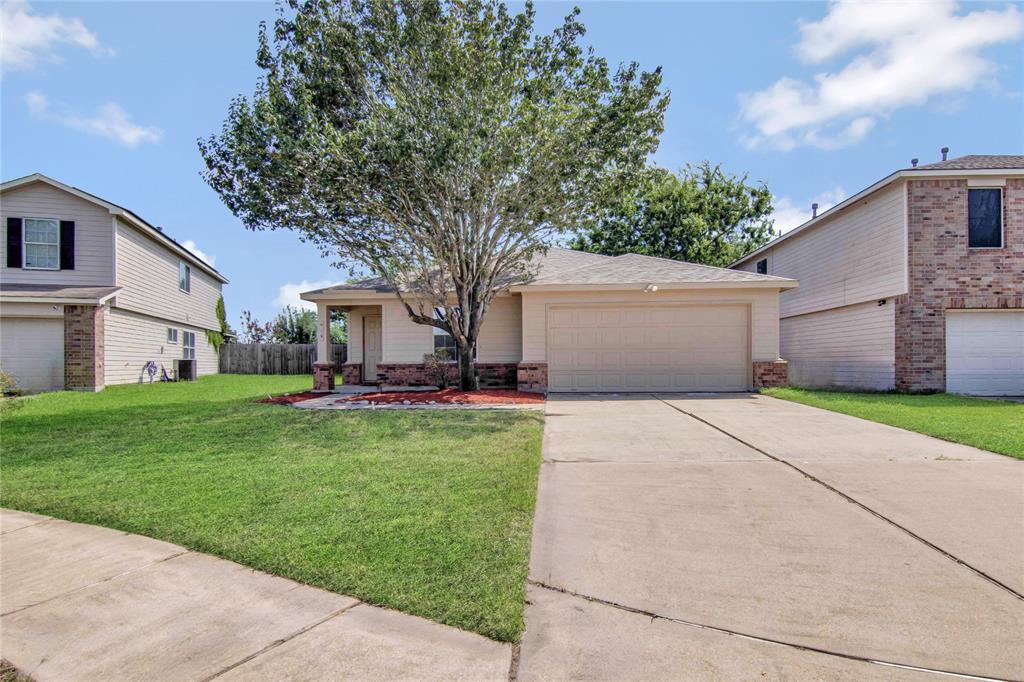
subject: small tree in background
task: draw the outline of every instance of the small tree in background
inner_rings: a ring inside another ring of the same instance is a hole
[[[247,310],[243,310],[241,316],[241,326],[240,339],[246,343],[266,343],[272,340],[273,330],[270,323],[260,323],[257,319],[253,317],[251,311]]]
[[[569,243],[572,248],[613,256],[633,253],[722,267],[767,243],[774,235],[773,222],[770,217],[773,210],[771,193],[764,184],[756,185],[748,183],[747,176],[730,175],[706,161],[696,166],[688,166],[678,175],[662,168],[651,167],[636,191],[623,196],[615,208],[599,216]]]
[[[207,167],[204,178],[249,229],[291,229],[343,264],[361,266],[391,285],[414,323],[441,328],[455,339],[463,390],[478,386],[473,357],[480,329],[493,297],[511,284],[530,278],[537,257],[562,232],[578,229],[629,188],[657,145],[669,96],[660,92],[661,71],[642,72],[634,62],[614,70],[579,42],[585,31],[575,9],[553,33],[535,36],[533,3],[513,14],[499,0],[289,0],[271,31],[261,27],[257,63],[262,72],[254,97],[233,100],[221,133],[198,143]]]
[[[317,331],[316,327],[317,317],[314,311],[293,308],[290,304],[286,306],[277,316],[272,324],[273,341],[280,343],[313,344],[317,342]]]

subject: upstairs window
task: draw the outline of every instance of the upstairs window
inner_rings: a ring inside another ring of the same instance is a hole
[[[968,214],[969,248],[1002,248],[1002,190],[998,188],[970,188],[968,192]]]
[[[183,348],[182,357],[184,359],[195,359],[196,355],[195,340],[195,334],[196,333],[182,330],[182,344]]]
[[[24,269],[35,269],[60,270],[60,225],[57,219],[31,218],[24,218]]]
[[[179,261],[179,286],[180,290],[187,293],[190,292],[191,284],[191,267],[183,261]]]
[[[757,274],[761,274],[766,275],[768,272],[768,263],[766,258],[757,261],[756,266],[756,270]]]

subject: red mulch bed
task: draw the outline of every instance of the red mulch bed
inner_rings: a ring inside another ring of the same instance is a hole
[[[255,401],[257,403],[280,404],[290,404],[327,395],[322,392],[303,392],[301,393],[286,394],[269,397]]]
[[[336,401],[340,403],[366,401],[377,404],[400,404],[407,400],[412,404],[428,404],[432,402],[436,404],[500,405],[505,404],[543,404],[544,398],[543,394],[521,392],[513,389],[483,389],[475,391],[462,391],[451,388],[433,391],[379,392],[347,396]]]

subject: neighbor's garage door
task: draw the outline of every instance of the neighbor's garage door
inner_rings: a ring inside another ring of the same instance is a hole
[[[13,377],[19,388],[26,391],[54,391],[64,388],[64,319],[48,320],[4,317],[0,322],[0,366]]]
[[[946,346],[947,392],[983,395],[1024,395],[1024,311],[970,311],[956,312],[946,311]]]
[[[746,305],[723,306],[698,306],[601,305],[553,307],[548,311],[548,378],[550,390],[574,392],[685,391],[741,391],[750,388],[749,331],[749,309]]]

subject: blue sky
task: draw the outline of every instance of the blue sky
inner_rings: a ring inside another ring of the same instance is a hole
[[[778,225],[789,229],[807,217],[812,200],[827,206],[859,190],[918,156],[922,163],[937,161],[942,145],[953,153],[1024,153],[1024,50],[1024,13],[1017,4],[972,2],[961,5],[941,2],[844,4],[759,2],[581,2],[588,42],[613,63],[637,59],[647,69],[661,64],[672,101],[656,162],[672,169],[704,158],[768,184],[776,198]],[[252,92],[258,74],[254,62],[258,21],[274,19],[274,4],[265,2],[35,2],[3,1],[3,72],[0,88],[0,172],[4,180],[38,171],[129,207],[182,242],[190,242],[232,281],[224,293],[230,321],[236,326],[242,308],[266,320],[298,291],[345,278],[291,232],[246,232],[199,177],[202,164],[194,141],[219,129],[231,97]],[[550,29],[571,8],[571,3],[539,2],[539,29]]]

